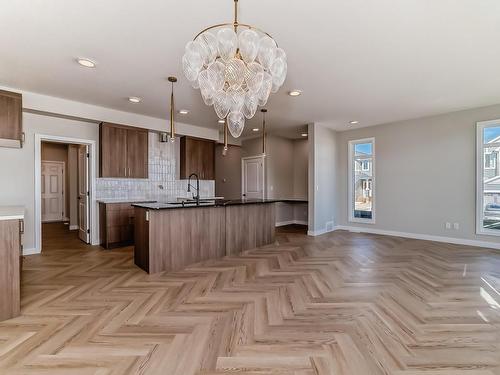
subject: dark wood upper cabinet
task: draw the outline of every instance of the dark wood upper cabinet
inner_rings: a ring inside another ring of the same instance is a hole
[[[101,124],[100,129],[100,177],[115,177],[122,178],[127,177],[127,130],[123,128]]]
[[[215,179],[215,145],[214,141],[207,140],[186,136],[181,137],[180,150],[180,179],[187,179],[191,173],[196,173],[201,180],[211,180]]]
[[[22,117],[22,94],[0,90],[0,146],[17,148],[22,147],[23,140]]]
[[[127,129],[127,161],[129,176],[131,178],[148,178],[148,132],[134,129]]]
[[[108,123],[101,123],[100,128],[100,177],[117,178],[148,178],[148,131],[143,129]]]

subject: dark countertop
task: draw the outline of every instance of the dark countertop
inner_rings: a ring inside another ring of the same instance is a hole
[[[289,199],[283,199],[277,200],[278,202],[287,203],[308,203],[308,200],[306,199],[301,199],[291,198]]]
[[[198,205],[194,203],[189,202],[184,204],[176,202],[168,202],[160,203],[162,202],[146,203],[138,203],[132,204],[133,206],[147,209],[156,210],[166,209],[187,208],[212,207],[222,207],[234,205],[260,204],[281,202],[281,200],[275,199],[250,199],[246,200],[240,199],[236,199],[234,200],[217,200],[203,201]]]

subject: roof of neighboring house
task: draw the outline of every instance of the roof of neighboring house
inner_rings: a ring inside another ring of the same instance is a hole
[[[500,176],[496,176],[494,177],[484,181],[484,191],[485,193],[489,193],[500,194]]]

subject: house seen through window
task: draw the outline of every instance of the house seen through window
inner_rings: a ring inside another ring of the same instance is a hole
[[[477,204],[478,208],[477,213],[477,232],[483,234],[493,234],[500,235],[500,166],[498,162],[498,157],[500,150],[500,121],[492,122],[479,123],[478,128],[478,163],[477,174],[478,172],[477,191]]]
[[[374,222],[374,182],[375,178],[374,167],[375,154],[374,149],[374,138],[365,140],[351,141],[349,144],[350,159],[349,172],[350,178],[349,182],[350,214],[350,220],[360,222]]]

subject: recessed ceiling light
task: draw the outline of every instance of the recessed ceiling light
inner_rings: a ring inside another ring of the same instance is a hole
[[[302,137],[306,137],[309,135],[306,133],[302,133],[301,135]]]
[[[89,68],[95,68],[96,64],[95,62],[89,59],[85,58],[78,58],[77,61],[80,65]]]
[[[349,123],[350,125],[354,125],[359,124],[359,121],[355,120],[351,121],[349,121]]]
[[[258,128],[253,128],[252,131],[257,132],[261,129]]]
[[[225,122],[225,120],[223,119],[219,119],[218,122],[220,124],[224,124]]]
[[[141,98],[137,97],[130,97],[128,98],[129,102],[134,103],[139,103],[143,100]]]
[[[181,109],[180,111],[179,109],[179,114],[185,115],[189,113],[189,110],[185,109]]]
[[[293,90],[288,93],[288,95],[293,97],[300,96],[302,92],[301,90]]]

